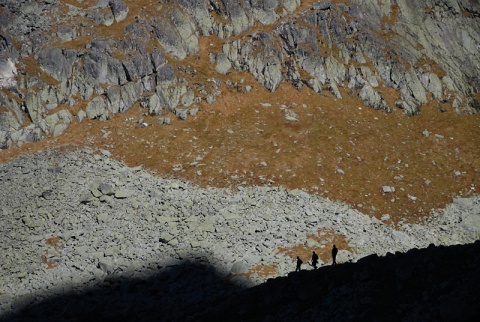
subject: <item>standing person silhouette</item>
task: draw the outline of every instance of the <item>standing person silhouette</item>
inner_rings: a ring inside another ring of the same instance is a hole
[[[338,251],[337,247],[335,246],[337,245],[333,245],[332,252],[331,250],[332,254],[332,261],[333,259],[332,265],[336,265],[337,264],[336,262],[336,258]]]
[[[303,262],[297,255],[297,261],[295,273],[296,272],[301,270],[301,266],[303,263]]]
[[[312,264],[312,266],[315,268],[313,269],[317,269],[317,265],[319,257],[318,256],[315,252],[314,250],[312,254],[312,260],[311,258]]]

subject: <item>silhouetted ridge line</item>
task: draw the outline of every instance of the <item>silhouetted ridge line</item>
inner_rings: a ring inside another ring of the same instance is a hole
[[[41,302],[22,309],[13,315],[2,318],[1,321],[25,321],[58,320],[67,321],[101,320],[184,321],[277,321],[281,320],[298,321],[351,321],[355,320],[372,321],[474,321],[480,317],[480,298],[477,293],[480,288],[480,240],[473,244],[450,246],[430,246],[424,249],[413,249],[405,253],[388,254],[382,257],[371,255],[355,263],[346,263],[321,267],[316,270],[305,270],[291,273],[287,276],[271,279],[265,283],[249,289],[242,289],[219,275],[214,267],[189,262],[176,266],[144,279],[116,279],[111,275],[103,284],[77,294],[48,298]]]

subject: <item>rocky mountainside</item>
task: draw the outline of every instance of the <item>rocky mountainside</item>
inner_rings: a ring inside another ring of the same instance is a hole
[[[480,198],[458,198],[445,209],[434,214],[424,222],[394,227],[386,217],[381,220],[367,216],[345,205],[299,191],[272,187],[240,187],[236,190],[198,187],[178,180],[159,178],[139,168],[130,168],[108,158],[108,153],[100,154],[87,150],[67,154],[49,150],[0,165],[0,249],[2,256],[0,275],[0,321],[137,319],[157,321],[202,320],[316,320],[469,320],[479,316],[479,241],[480,221]],[[314,249],[318,253],[320,270],[315,271],[307,264]],[[338,245],[337,265],[333,267],[330,252],[333,244]],[[294,273],[296,256],[303,258],[303,272]]]
[[[0,0],[0,321],[105,319],[180,320],[478,320],[478,243],[480,227],[480,147],[477,140],[480,135],[480,6],[477,0],[255,0],[193,0]],[[320,256],[320,270],[292,273],[297,255],[307,263],[314,249]],[[333,244],[339,246],[338,265],[332,268],[330,250]]]
[[[0,49],[0,147],[5,148],[39,140],[48,135],[58,136],[76,119],[81,122],[84,118],[104,120],[126,111],[139,102],[147,115],[159,115],[168,111],[183,120],[205,105],[213,103],[220,94],[219,88],[223,81],[239,91],[249,91],[251,87],[229,81],[221,76],[236,71],[245,71],[253,75],[260,85],[274,92],[282,82],[290,82],[299,90],[306,85],[318,93],[329,91],[337,98],[342,98],[342,88],[350,95],[359,96],[366,106],[387,111],[399,106],[409,115],[417,115],[428,101],[436,100],[440,109],[450,105],[459,113],[474,113],[480,110],[478,101],[480,65],[479,45],[480,37],[478,1],[467,0],[377,1],[302,1],[298,0],[238,1],[144,1],[104,0],[62,1],[49,0],[33,2],[4,0],[0,5],[1,42]],[[207,73],[193,66],[203,52],[215,68]],[[384,97],[386,87],[397,92],[393,107]],[[169,117],[161,117],[157,122],[168,123]]]

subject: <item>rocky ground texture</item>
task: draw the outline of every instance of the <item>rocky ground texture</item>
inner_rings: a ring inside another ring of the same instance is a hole
[[[232,1],[158,1],[88,0],[71,3],[50,0],[46,1],[3,1],[0,5],[0,112],[0,148],[8,148],[40,140],[49,135],[60,136],[76,117],[79,122],[86,118],[104,120],[129,110],[135,103],[141,103],[148,115],[171,113],[182,120],[195,114],[200,107],[213,103],[221,95],[220,86],[224,82],[240,91],[247,92],[253,87],[231,82],[225,75],[241,71],[251,74],[262,87],[275,92],[282,82],[289,82],[299,90],[306,85],[317,93],[328,92],[340,100],[344,96],[340,88],[361,99],[366,106],[389,112],[396,106],[409,115],[417,115],[428,101],[435,101],[442,110],[446,104],[458,113],[477,113],[480,109],[478,101],[479,83],[479,5],[472,0],[438,1],[427,0],[417,1],[302,1],[298,0]],[[384,91],[388,88],[398,93],[394,105],[387,102]],[[159,124],[170,123],[169,118],[159,117]],[[203,51],[207,58],[199,59]]]
[[[0,165],[1,252],[0,299],[1,317],[14,318],[47,316],[63,319],[90,316],[128,316],[133,313],[152,319],[161,315],[163,319],[193,316],[196,311],[209,315],[216,313],[213,307],[229,309],[219,303],[255,285],[261,284],[269,277],[286,277],[295,267],[294,255],[279,250],[293,248],[300,243],[310,251],[329,252],[328,246],[341,239],[346,241],[338,256],[338,263],[372,262],[361,259],[372,254],[381,256],[434,245],[455,245],[472,243],[480,237],[480,198],[457,198],[447,208],[434,213],[423,223],[401,223],[396,226],[391,224],[388,217],[378,220],[342,204],[310,195],[300,190],[291,190],[270,186],[247,187],[239,186],[235,189],[201,188],[175,179],[163,179],[139,168],[129,168],[109,158],[109,152],[86,150],[66,153],[56,150],[49,150]],[[445,255],[445,260],[434,260],[427,273],[451,268],[454,272],[457,260]],[[398,280],[411,280],[417,270],[406,267],[395,273]],[[374,269],[356,272],[360,281],[368,280]],[[275,266],[270,275],[262,275],[254,268]],[[478,267],[478,256],[468,260],[467,267]],[[338,293],[322,294],[334,302]],[[424,297],[428,302],[430,286],[426,286]],[[321,266],[330,265],[329,259],[322,258]],[[334,236],[324,233],[333,230]],[[305,289],[309,285],[302,279]]]

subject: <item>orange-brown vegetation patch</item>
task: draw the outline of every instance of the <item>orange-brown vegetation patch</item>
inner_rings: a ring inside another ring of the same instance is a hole
[[[245,273],[228,276],[231,278],[237,276],[245,277],[245,278],[249,279],[255,276],[266,279],[269,278],[274,277],[278,275],[278,266],[276,265],[259,265],[250,269]]]
[[[307,238],[313,240],[321,246],[319,247],[307,247],[304,243],[295,245],[294,247],[290,248],[279,247],[278,252],[283,253],[292,258],[292,263],[295,263],[297,255],[305,264],[310,261],[311,263],[312,252],[315,251],[323,263],[327,263],[331,262],[331,250],[334,244],[340,250],[347,250],[351,252],[355,252],[349,245],[344,235],[335,233],[335,231],[330,229],[319,229],[316,235],[308,235]]]
[[[23,57],[19,59],[21,63],[25,65],[25,70],[29,77],[36,77],[42,81],[43,82],[50,85],[58,85],[59,81],[48,75],[40,68],[33,54],[31,54],[31,55],[27,57]],[[35,88],[31,88],[30,90],[36,90]]]
[[[54,261],[50,261],[45,254],[41,256],[42,263],[46,265],[47,269],[52,269],[58,266],[58,263]]]
[[[86,146],[110,150],[113,156],[131,166],[141,165],[159,175],[189,180],[203,186],[234,187],[240,184],[257,185],[271,184],[300,189],[342,201],[378,218],[388,213],[394,221],[404,218],[415,220],[427,215],[431,209],[440,208],[451,202],[453,196],[471,196],[479,193],[480,151],[477,141],[480,134],[480,115],[463,116],[455,115],[447,104],[441,107],[448,112],[442,113],[437,109],[438,103],[432,102],[423,107],[421,116],[407,117],[401,110],[395,109],[389,114],[364,107],[357,97],[342,93],[345,99],[339,100],[329,94],[319,95],[307,88],[298,91],[288,84],[282,84],[274,94],[265,90],[246,74],[242,74],[246,84],[254,86],[253,92],[243,94],[225,86],[221,88],[222,94],[212,106],[202,103],[199,113],[185,121],[176,120],[173,114],[164,113],[164,117],[173,118],[170,126],[158,126],[156,116],[142,116],[146,111],[137,105],[127,112],[105,122],[87,121],[72,124],[62,136],[12,149],[0,151],[0,162],[7,162],[19,155],[49,148],[77,149]],[[392,107],[397,92],[390,89],[382,89],[382,94]],[[124,120],[127,117],[142,118],[152,126],[141,128],[137,122]],[[291,122],[285,120],[285,108],[297,114],[299,121]],[[382,186],[393,186],[397,191],[393,194],[384,194]],[[182,170],[174,171],[176,164],[182,164]],[[423,134],[424,129],[431,133],[427,138]],[[229,75],[234,79],[240,75]],[[106,138],[102,130],[109,133]]]
[[[56,236],[55,237],[51,237],[46,239],[46,244],[49,246],[54,248],[57,252],[61,253],[61,250],[58,248],[62,247],[63,242],[61,238],[62,237]]]
[[[61,249],[63,246],[63,242],[62,238],[58,236],[53,236],[55,237],[50,237],[46,239],[45,243],[50,247],[54,249],[56,253],[60,254],[62,253]],[[42,263],[46,265],[47,269],[51,269],[56,267],[58,266],[58,262],[51,258],[49,258],[49,249],[45,250],[45,254],[41,256]]]

